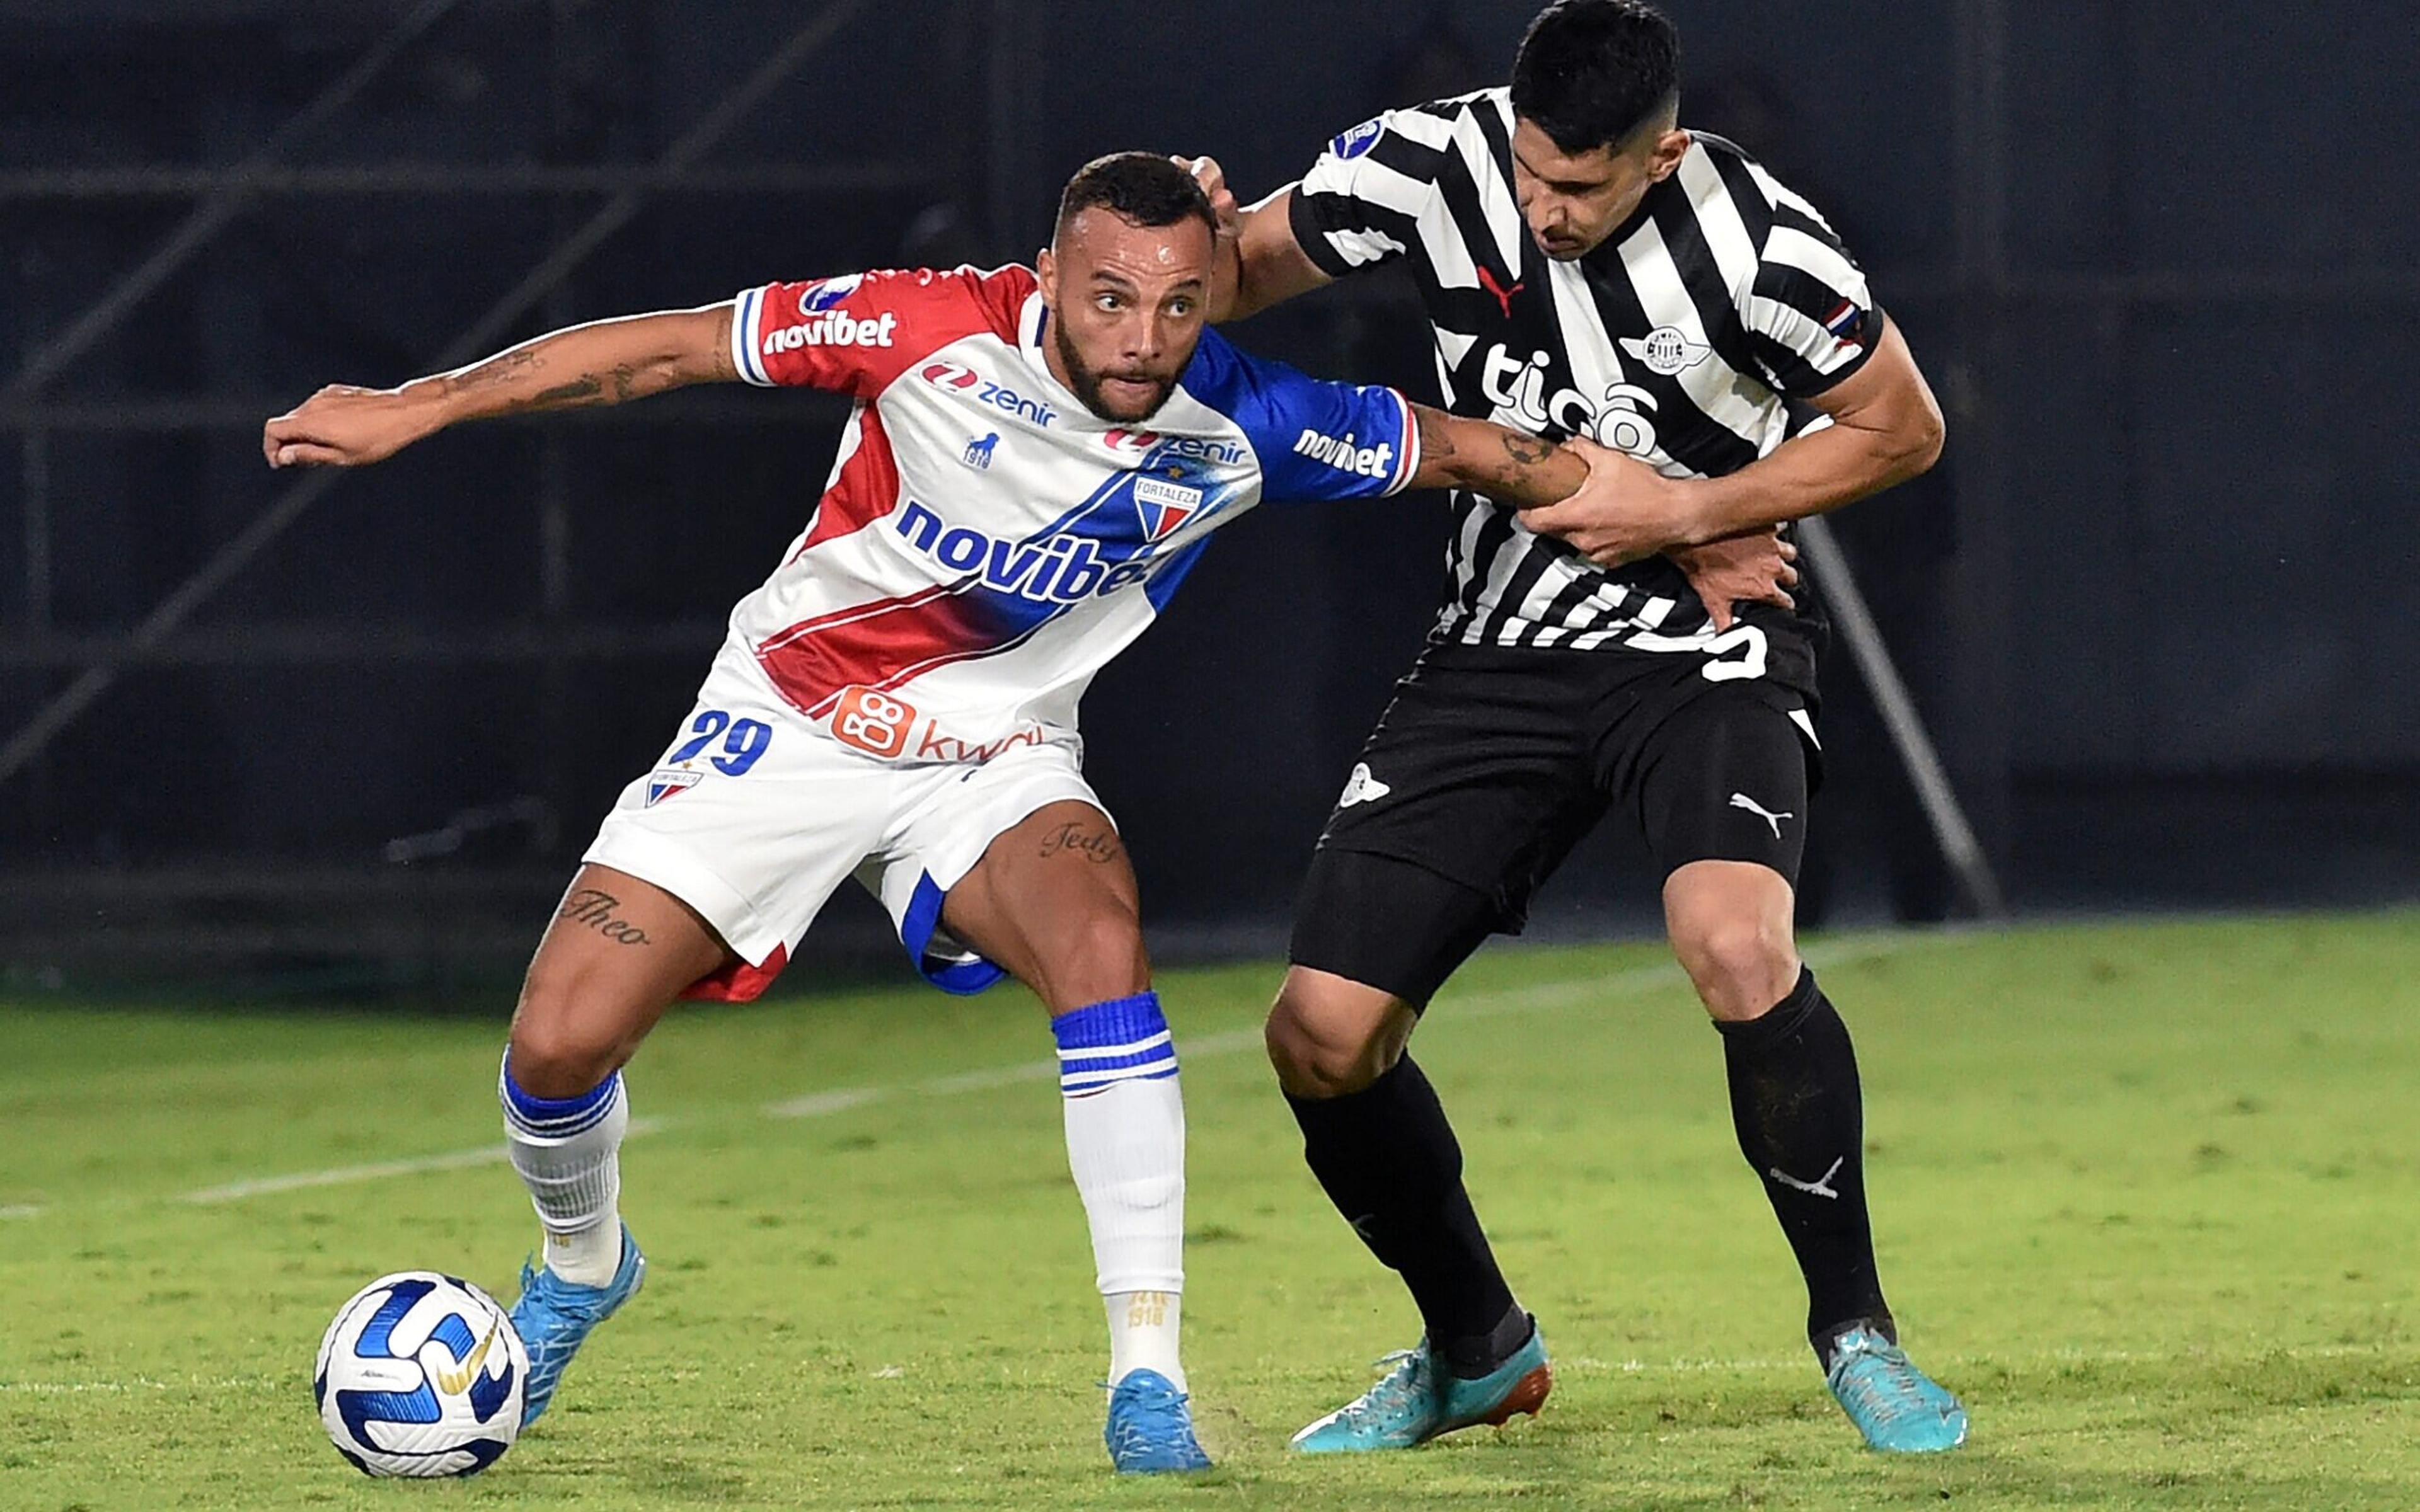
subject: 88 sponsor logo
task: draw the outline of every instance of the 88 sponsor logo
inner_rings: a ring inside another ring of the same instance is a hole
[[[897,698],[861,685],[845,690],[831,718],[831,731],[836,739],[886,761],[901,755],[918,717],[915,707]]]

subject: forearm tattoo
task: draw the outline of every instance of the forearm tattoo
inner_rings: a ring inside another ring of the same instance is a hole
[[[662,376],[630,363],[618,363],[601,372],[584,372],[533,393],[509,394],[490,400],[491,412],[510,413],[574,408],[624,402],[669,388]],[[507,353],[443,379],[448,394],[476,393],[536,379],[548,360],[536,350],[523,349]]]

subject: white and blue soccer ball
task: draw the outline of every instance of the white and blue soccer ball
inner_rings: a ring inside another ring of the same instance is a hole
[[[313,1390],[322,1421],[338,1452],[364,1473],[375,1476],[433,1477],[473,1474],[493,1463],[513,1443],[520,1427],[528,1363],[525,1347],[506,1313],[485,1290],[458,1278],[432,1272],[405,1272],[382,1277],[365,1287],[341,1307],[320,1341]]]

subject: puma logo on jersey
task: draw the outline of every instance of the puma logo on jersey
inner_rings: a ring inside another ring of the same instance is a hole
[[[1366,764],[1356,764],[1337,805],[1341,808],[1349,808],[1364,802],[1373,802],[1390,795],[1391,786],[1374,779]]]
[[[1485,290],[1497,299],[1504,317],[1509,319],[1512,296],[1526,289],[1526,282],[1516,281],[1508,288],[1498,283],[1492,270],[1481,265],[1477,270],[1477,278]]]
[[[1750,811],[1761,818],[1772,827],[1774,838],[1779,840],[1781,822],[1795,817],[1791,811],[1775,812],[1767,810],[1745,794],[1734,792],[1730,796],[1729,804],[1730,808]]]

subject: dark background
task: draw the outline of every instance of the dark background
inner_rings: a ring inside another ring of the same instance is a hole
[[[1326,138],[1384,107],[1500,82],[1532,1],[1192,5],[1043,0],[826,6],[807,0],[0,0],[0,740],[99,669],[115,679],[0,783],[0,985],[480,991],[524,954],[599,813],[668,741],[738,595],[758,581],[814,506],[843,410],[837,400],[728,390],[447,435],[376,470],[309,486],[260,465],[258,423],[329,380],[388,384],[425,371],[489,313],[481,351],[574,319],[724,299],[742,285],[876,266],[1029,258],[1062,179],[1091,155],[1129,147],[1218,154],[1248,199],[1298,176]],[[1734,136],[1827,211],[1867,265],[1946,404],[1951,441],[1933,475],[1838,516],[1841,534],[2014,904],[2024,911],[2353,902],[2420,895],[2420,531],[2404,385],[2420,358],[2420,54],[2408,4],[1670,1],[1684,39],[1684,122]],[[1265,512],[1222,536],[1159,631],[1099,680],[1084,710],[1092,777],[1129,834],[1163,950],[1270,949],[1321,816],[1434,609],[1444,530],[1434,500]],[[1833,923],[1937,917],[1953,905],[1935,853],[1852,667],[1833,656],[1824,722],[1833,772],[1812,834],[1807,910]],[[1314,295],[1240,328],[1241,340],[1326,375],[1434,386],[1407,287],[1385,274]],[[1538,909],[1545,933],[1649,928],[1654,893],[1624,835],[1587,849]],[[850,967],[879,920],[858,898],[841,900],[809,959]],[[283,501],[291,525],[245,541]]]

